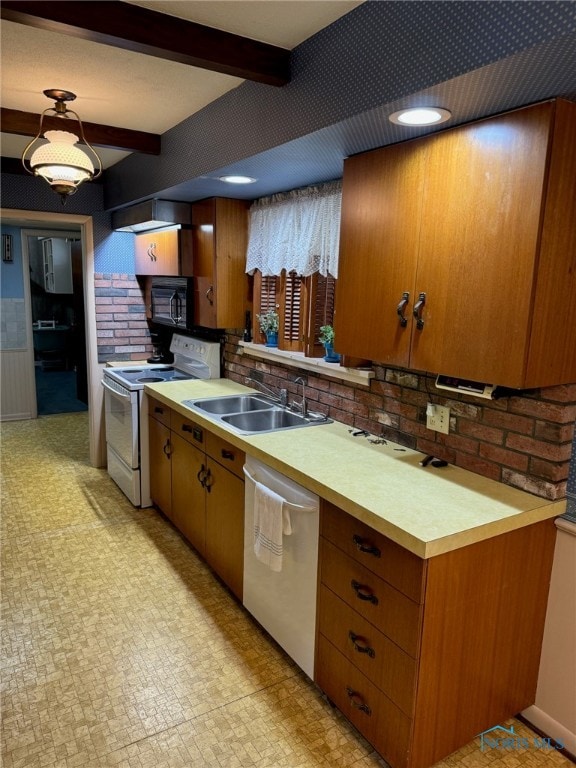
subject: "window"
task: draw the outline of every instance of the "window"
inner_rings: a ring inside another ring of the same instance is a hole
[[[255,343],[264,342],[256,316],[276,308],[280,318],[278,349],[303,352],[307,357],[319,357],[324,355],[323,346],[318,340],[320,326],[333,323],[335,285],[337,280],[330,275],[324,276],[319,273],[315,273],[307,277],[283,270],[280,276],[264,276],[257,269],[254,274],[254,321],[253,336]]]

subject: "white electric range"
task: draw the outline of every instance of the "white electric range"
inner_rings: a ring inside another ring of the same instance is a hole
[[[145,383],[165,383],[169,387],[171,382],[192,379],[207,379],[220,378],[221,344],[217,342],[174,334],[170,347],[175,359],[173,365],[159,364],[134,365],[125,367],[113,367],[104,369],[102,384],[105,390],[105,419],[108,473],[135,506],[146,507],[151,506],[148,433],[148,399],[144,391]]]

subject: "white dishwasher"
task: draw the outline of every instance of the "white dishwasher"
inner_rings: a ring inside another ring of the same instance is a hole
[[[243,603],[247,609],[309,677],[313,678],[314,664],[319,524],[319,499],[316,495],[251,456],[247,456],[244,468],[245,478],[245,534]],[[264,487],[281,499],[285,530],[275,554],[274,569],[260,560],[255,551],[255,504]]]

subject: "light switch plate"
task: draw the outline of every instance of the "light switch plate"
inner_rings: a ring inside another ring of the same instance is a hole
[[[450,409],[447,407],[436,405],[428,404],[426,414],[427,412],[427,428],[436,431],[447,434],[449,433],[449,423]]]

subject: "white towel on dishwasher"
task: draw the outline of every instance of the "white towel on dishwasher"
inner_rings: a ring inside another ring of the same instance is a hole
[[[285,506],[286,501],[282,496],[257,481],[255,485],[254,512],[254,552],[258,560],[274,571],[278,572],[282,571],[283,551],[283,536],[292,534],[291,523],[289,513]]]

